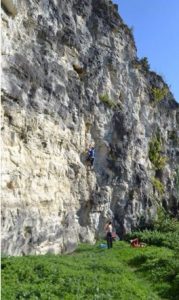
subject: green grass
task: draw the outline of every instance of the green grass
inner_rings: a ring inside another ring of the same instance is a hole
[[[169,282],[166,282],[162,272],[161,281],[159,272],[154,276],[158,280],[155,284],[152,272],[159,270],[158,266],[164,258],[169,261],[172,261],[173,254],[173,250],[165,248],[161,248],[153,246],[147,246],[146,248],[136,249],[131,248],[127,242],[118,241],[114,243],[113,249],[100,249],[98,244],[94,246],[82,244],[73,254],[58,256],[53,255],[37,256],[15,257],[2,258],[2,300],[27,299],[38,299],[49,300],[62,299],[77,300],[84,299],[91,300],[100,299],[133,300],[137,299],[146,300],[165,299],[160,296],[166,291],[166,296],[171,287]],[[174,298],[165,298],[168,299],[177,299],[172,296]]]
[[[117,300],[133,300],[137,299],[146,300],[155,300],[159,299],[178,300],[179,292],[179,223],[177,219],[171,218],[164,210],[158,209],[158,218],[154,221],[153,230],[136,231],[125,237],[129,240],[133,237],[137,237],[142,241],[147,243],[146,248],[131,248],[128,242],[119,241],[114,243],[113,249],[100,249],[99,244],[93,245],[82,244],[72,255],[55,255],[12,257],[2,257],[2,300],[20,300],[25,299],[54,300],[58,299],[71,300],[78,300],[82,299],[93,300],[97,299],[104,300],[112,299]]]
[[[158,218],[154,222],[153,226],[153,230],[146,230],[133,232],[130,234],[126,235],[126,239],[130,240],[131,238],[136,237],[147,244],[146,252],[140,253],[130,261],[130,265],[136,267],[137,274],[141,275],[146,280],[152,283],[153,289],[160,295],[161,299],[165,299],[178,300],[179,298],[179,221],[175,218],[173,218],[160,208],[158,211]],[[153,247],[149,247],[149,245],[154,245],[158,246],[158,249]]]

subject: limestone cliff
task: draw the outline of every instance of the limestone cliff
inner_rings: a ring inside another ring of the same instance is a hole
[[[150,71],[146,60],[137,59],[136,48],[132,33],[118,14],[118,8],[109,0],[32,0],[26,1],[2,0],[2,124],[1,133],[3,146],[2,163],[2,251],[7,254],[14,255],[69,252],[74,250],[79,241],[94,242],[97,237],[103,233],[103,226],[107,219],[111,218],[120,236],[143,222],[147,224],[156,215],[157,207],[162,206],[174,215],[178,215],[179,155],[179,105],[174,99],[168,87],[161,77]],[[96,157],[93,171],[86,166],[86,151],[90,145],[95,145]]]

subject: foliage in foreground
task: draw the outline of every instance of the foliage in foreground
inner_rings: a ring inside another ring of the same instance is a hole
[[[84,299],[91,300],[98,299],[102,300],[114,299],[131,300],[135,299],[148,300],[160,299],[155,292],[151,290],[149,283],[137,277],[128,263],[138,253],[134,249],[130,248],[129,244],[120,241],[115,243],[114,248],[109,250],[107,249],[100,249],[96,244],[95,246],[83,245],[72,255],[56,256],[53,255],[3,258],[2,263],[2,299],[6,300],[21,299],[38,299],[49,300],[62,299],[77,300]],[[145,250],[139,249],[140,252]]]
[[[165,255],[158,256],[155,252],[150,251],[139,255],[135,257],[131,260],[130,264],[137,267],[137,273],[141,275],[146,279],[153,283],[153,287],[158,293],[162,299],[170,299],[177,300],[179,295],[179,257],[177,253],[175,256]]]
[[[130,234],[126,235],[126,240],[130,240],[132,238],[137,237],[142,241],[150,245],[154,245],[162,247],[166,247],[175,250],[179,249],[179,221],[177,221],[177,219],[170,217],[163,209],[159,209],[158,212],[158,218],[154,221],[153,226],[153,230],[146,230],[148,229],[134,231]]]
[[[158,294],[164,299],[170,299],[177,300],[179,296],[179,222],[174,218],[172,218],[168,215],[162,210],[158,210],[158,219],[154,223],[154,230],[149,230],[137,231],[133,232],[125,238],[128,239],[139,237],[140,241],[147,243],[149,245],[157,245],[159,250],[162,254],[162,249],[173,249],[166,256],[164,253],[160,256],[156,255],[156,253],[152,251],[148,251],[144,253],[138,255],[131,260],[131,265],[136,267],[138,273],[143,275],[146,279],[153,283],[153,287],[157,290]]]
[[[82,299],[93,300],[108,300],[112,299],[117,300],[155,300],[160,299],[177,300],[179,293],[179,222],[167,215],[161,209],[158,213],[158,219],[154,222],[154,231],[135,231],[127,238],[138,237],[148,245],[144,248],[131,248],[129,243],[120,241],[114,243],[113,249],[109,249],[100,248],[98,244],[93,246],[82,244],[72,255],[53,255],[37,256],[15,257],[4,257],[2,260],[2,300],[20,300],[25,299],[54,300],[58,299],[71,300],[78,300]]]
[[[143,242],[148,244],[149,245],[155,245],[161,247],[166,247],[173,250],[178,248],[179,250],[179,232],[168,232],[166,233],[155,230],[153,231],[147,230],[143,230],[145,231],[135,231],[131,234],[127,236],[127,239],[131,239],[135,237],[137,237]]]
[[[60,299],[71,300],[75,299],[78,300],[82,299],[93,300],[97,299],[104,300],[110,299],[133,300],[137,299],[146,300],[156,300],[165,295],[165,299],[175,300],[178,292],[178,276],[176,264],[176,259],[174,264],[174,251],[166,248],[161,248],[153,246],[148,246],[145,248],[131,248],[127,242],[118,241],[114,243],[113,249],[101,249],[98,244],[94,246],[82,245],[73,254],[60,256],[50,255],[40,256],[12,257],[2,258],[2,299],[6,300],[21,299],[34,299],[53,300]]]

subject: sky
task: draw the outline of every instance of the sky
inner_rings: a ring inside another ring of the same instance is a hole
[[[175,99],[179,102],[179,0],[113,0],[113,2],[118,4],[119,13],[123,20],[129,27],[133,27],[133,32],[137,49],[138,58],[147,57],[151,70],[156,72],[161,75],[170,88],[170,89],[173,94]]]

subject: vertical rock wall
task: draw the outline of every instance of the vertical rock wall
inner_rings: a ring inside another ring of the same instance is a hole
[[[2,18],[2,65],[3,69],[2,80],[2,141],[3,145],[2,166],[2,251],[7,254],[14,255],[70,252],[74,250],[79,241],[94,242],[96,238],[103,233],[104,222],[108,219],[112,219],[120,236],[144,220],[146,224],[156,215],[157,207],[162,205],[174,215],[178,214],[177,170],[179,163],[179,108],[161,77],[148,70],[143,62],[137,59],[135,43],[131,31],[123,22],[117,11],[117,7],[107,0],[89,1],[66,0],[38,1],[3,1]],[[162,169],[158,169],[149,157],[152,142],[157,136],[160,143],[159,156],[166,158]],[[85,160],[87,148],[91,145],[95,145],[96,157],[93,171],[89,170]],[[159,101],[155,101],[154,89],[167,91]]]

